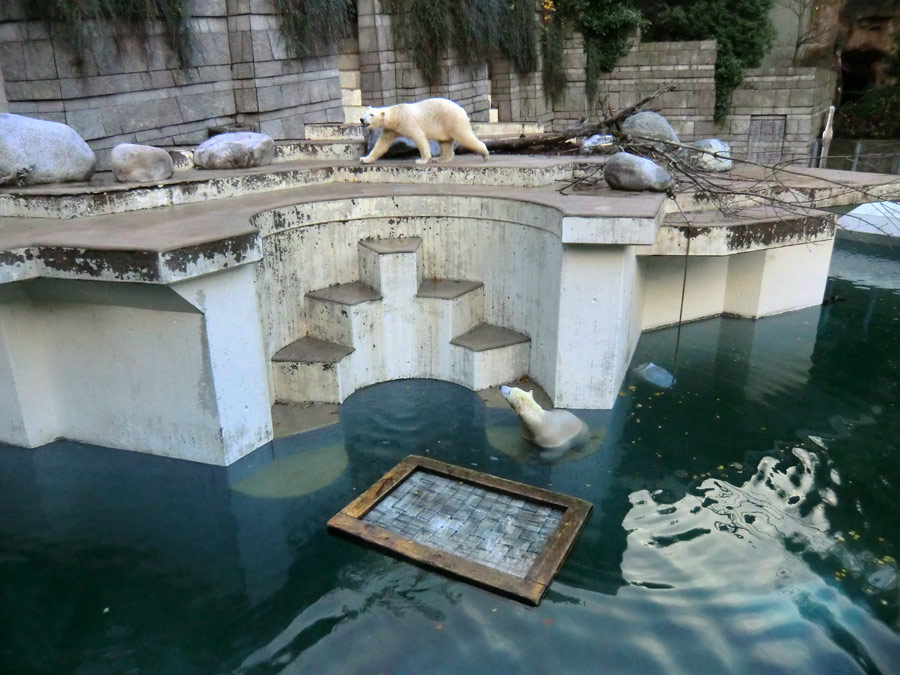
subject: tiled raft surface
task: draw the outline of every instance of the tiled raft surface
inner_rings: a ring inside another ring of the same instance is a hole
[[[543,505],[489,490],[479,486],[420,470],[414,472],[364,516],[365,521],[406,537],[417,543],[479,563],[500,571],[524,578],[559,523],[563,513],[562,509]]]

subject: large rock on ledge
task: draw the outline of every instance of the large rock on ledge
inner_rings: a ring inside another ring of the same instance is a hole
[[[665,117],[652,111],[642,111],[628,117],[622,124],[622,130],[630,136],[647,138],[665,142],[679,143],[679,137]],[[660,149],[665,149],[664,145],[657,143],[653,143],[654,146]]]
[[[607,161],[604,167],[604,177],[608,185],[614,189],[633,191],[642,191],[646,190],[660,192],[667,190],[672,185],[673,180],[667,171],[648,159],[624,152],[620,152],[611,156]]]
[[[232,132],[215,135],[194,149],[193,160],[195,167],[206,169],[226,169],[247,168],[271,164],[274,158],[275,147],[273,138],[269,135],[252,132]]]
[[[688,151],[688,158],[692,165],[705,170],[717,172],[730,171],[733,167],[733,162],[730,157],[731,148],[729,144],[718,139],[702,139],[691,144],[692,147],[704,152]]]
[[[28,185],[89,180],[94,172],[97,160],[92,150],[76,131],[63,123],[35,119],[10,113],[0,113],[0,185],[11,184]]]
[[[123,143],[116,146],[112,149],[110,157],[111,168],[115,178],[119,182],[154,182],[167,179],[174,174],[174,164],[170,155],[164,149],[152,146]]]

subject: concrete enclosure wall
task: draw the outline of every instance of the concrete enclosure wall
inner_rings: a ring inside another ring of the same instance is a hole
[[[78,131],[99,154],[102,163],[108,150],[122,141],[161,145],[192,145],[206,140],[210,126],[250,125],[278,139],[304,137],[304,123],[344,122],[338,71],[336,47],[319,56],[289,60],[272,3],[258,0],[192,0],[189,4],[193,46],[187,63],[181,64],[157,25],[151,27],[149,36],[114,35],[108,26],[89,24],[82,28],[93,36],[78,55],[43,21],[27,20],[22,0],[5,0],[0,7],[0,60],[11,112],[67,123]]]
[[[563,97],[554,104],[545,99],[541,72],[517,73],[502,58],[473,70],[463,67],[452,49],[440,62],[440,84],[428,86],[409,52],[395,44],[392,5],[386,0],[358,0],[356,35],[310,58],[290,58],[280,30],[281,21],[271,0],[189,0],[195,47],[188,62],[181,66],[157,25],[146,38],[114,35],[105,25],[86,25],[93,34],[79,67],[71,47],[55,36],[46,21],[27,20],[22,0],[9,0],[0,6],[0,111],[6,98],[11,112],[64,122],[76,129],[98,153],[104,167],[108,150],[122,141],[166,145],[192,145],[205,140],[211,127],[251,127],[280,139],[304,139],[306,123],[357,121],[360,105],[384,105],[441,95],[459,102],[476,121],[530,122],[562,129],[585,117],[596,119],[610,110],[624,107],[664,85],[674,84],[678,89],[659,98],[650,106],[668,117],[684,141],[717,136],[731,143],[736,154],[767,161],[807,157],[810,143],[820,134],[824,114],[834,93],[834,74],[820,69],[760,69],[749,71],[743,84],[735,91],[730,118],[717,127],[714,122],[716,42],[635,43],[611,73],[600,76],[598,109],[589,109],[584,92],[584,53],[579,35],[569,37],[563,53],[568,81]]]
[[[304,297],[308,291],[359,280],[358,242],[365,238],[422,237],[421,261],[423,278],[462,279],[484,283],[484,321],[528,335],[532,341],[530,375],[552,394],[555,386],[555,354],[560,292],[560,270],[563,248],[559,235],[560,214],[552,209],[505,200],[472,198],[386,197],[311,204],[264,213],[254,219],[263,237],[264,260],[258,267],[258,280],[267,358],[308,331]],[[405,213],[405,217],[388,217],[385,213]],[[497,251],[514,251],[516,255],[499,255]]]

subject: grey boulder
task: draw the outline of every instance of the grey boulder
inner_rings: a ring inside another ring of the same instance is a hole
[[[676,143],[680,142],[678,136],[666,118],[659,114],[651,111],[642,111],[628,117],[622,124],[622,130],[630,136],[656,140]],[[660,149],[665,149],[665,145],[658,143],[653,143],[654,146]]]
[[[275,147],[273,138],[269,135],[252,132],[231,132],[214,136],[195,148],[193,155],[193,161],[196,168],[209,169],[226,169],[247,168],[271,164],[274,158]]]
[[[604,168],[604,176],[608,185],[614,189],[633,191],[652,191],[661,192],[666,190],[673,184],[673,180],[667,171],[648,159],[624,152],[620,152],[611,156],[607,161]]]
[[[94,152],[74,129],[65,124],[8,113],[0,113],[0,185],[8,184],[29,185],[63,182],[86,181],[93,175],[97,161]]]
[[[731,170],[733,166],[733,162],[730,158],[730,153],[731,149],[729,144],[717,139],[704,139],[692,143],[691,146],[703,152],[688,151],[688,159],[690,163],[698,168],[710,171],[721,172]],[[708,153],[718,153],[714,155]]]
[[[152,146],[122,143],[116,146],[111,151],[110,160],[111,166],[115,179],[119,182],[154,182],[164,180],[172,176],[174,172],[174,163],[168,152],[161,148]]]

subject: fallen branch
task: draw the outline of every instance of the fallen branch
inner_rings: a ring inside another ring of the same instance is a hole
[[[595,134],[608,132],[612,129],[616,129],[626,119],[648,103],[663,94],[677,89],[674,85],[668,85],[657,90],[653,93],[628,106],[590,127],[586,127],[583,123],[560,132],[554,132],[512,139],[507,138],[487,139],[484,142],[489,151],[517,151],[527,149],[556,146],[565,144],[572,138],[578,136],[590,136]]]

